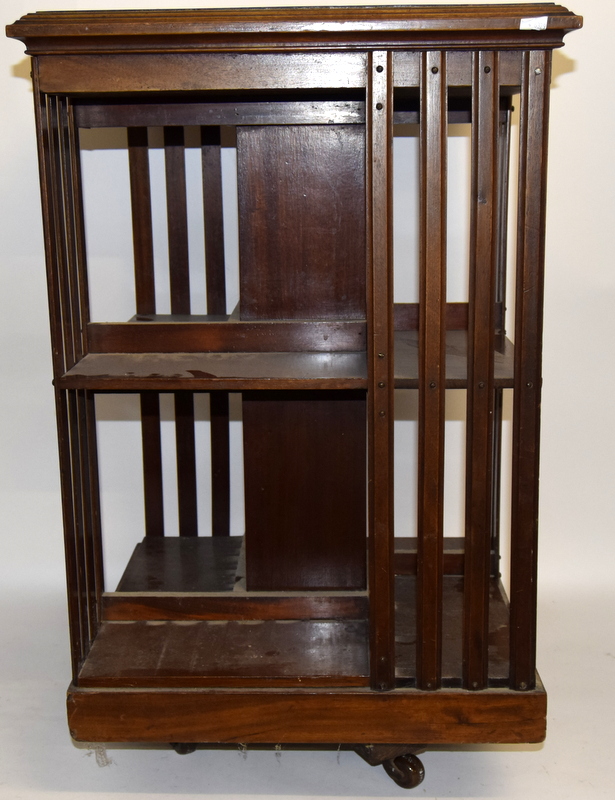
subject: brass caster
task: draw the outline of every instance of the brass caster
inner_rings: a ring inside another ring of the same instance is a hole
[[[177,754],[184,755],[192,753],[196,750],[197,745],[192,743],[171,743],[170,745],[175,751]]]
[[[425,774],[423,765],[418,757],[410,753],[383,761],[383,767],[387,774],[401,787],[407,789],[411,789],[415,788],[423,781]]]

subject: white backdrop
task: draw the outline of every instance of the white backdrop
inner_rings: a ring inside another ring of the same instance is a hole
[[[539,666],[550,694],[550,733],[544,748],[487,748],[425,755],[427,778],[417,796],[476,797],[613,797],[615,788],[605,745],[614,732],[615,699],[607,684],[615,675],[615,629],[609,610],[615,597],[611,576],[615,552],[615,429],[611,407],[615,384],[611,316],[615,303],[615,274],[612,241],[615,183],[615,163],[612,152],[615,111],[609,83],[610,39],[615,28],[615,4],[610,0],[571,0],[572,10],[585,16],[585,29],[566,38],[566,47],[555,54],[551,109],[542,441]],[[57,459],[36,152],[29,67],[20,42],[0,38],[2,124],[0,128],[0,304],[0,797],[188,797],[198,793],[243,795],[398,796],[401,792],[378,770],[371,770],[351,754],[249,754],[245,763],[237,754],[201,752],[185,759],[164,751],[109,750],[113,765],[98,770],[86,750],[74,748],[68,738],[61,702],[69,671],[63,592],[63,561]],[[179,8],[190,4],[168,0],[144,2],[3,0],[4,24],[34,10],[90,8]],[[133,545],[126,540],[117,542],[118,562]]]

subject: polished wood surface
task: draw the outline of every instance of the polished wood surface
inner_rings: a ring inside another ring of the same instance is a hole
[[[347,743],[369,754],[401,785],[416,785],[423,772],[409,760],[420,744],[542,741],[545,731],[545,694],[536,673],[536,601],[541,360],[548,100],[552,50],[583,20],[558,4],[479,5],[29,13],[7,29],[32,55],[61,472],[73,685],[68,696],[71,732],[78,740],[174,742]],[[133,317],[91,318],[89,280],[95,261],[86,236],[81,148],[87,128],[121,130],[132,231]],[[136,392],[140,409],[144,530],[116,591],[105,588],[95,398],[97,392]],[[414,258],[393,245],[393,137],[396,124],[418,126],[418,162],[400,165],[418,210],[416,301],[394,303],[394,279]],[[469,278],[461,296],[446,296],[454,257],[448,240],[451,124],[471,130]],[[461,522],[451,523],[443,511],[451,479],[445,471],[446,395],[455,388],[465,395],[465,496]],[[412,390],[418,398],[416,480],[400,473],[394,458],[395,392]],[[237,158],[239,258],[231,253],[224,153],[228,146]],[[510,495],[510,605],[500,582],[500,525],[507,526],[500,497]],[[417,518],[396,521],[406,538],[395,541],[394,490],[416,497]],[[512,394],[512,479],[502,467],[506,391]],[[157,179],[151,166],[162,143],[164,231],[154,230]],[[203,486],[198,422],[210,426],[211,482]],[[244,521],[231,508],[231,476],[243,469]],[[507,283],[516,290],[513,345],[506,336]],[[230,442],[231,424],[242,427],[243,464],[235,464]],[[168,476],[177,474],[177,520],[170,519]],[[507,268],[507,240],[516,224],[516,272]],[[202,492],[211,493],[211,521],[200,518]],[[162,447],[168,413],[176,447]],[[161,263],[157,241],[166,237],[168,264]],[[519,132],[511,126],[512,105],[519,105]],[[518,139],[519,171],[508,167]],[[195,174],[203,204],[191,200]],[[516,218],[508,212],[508,197],[518,199]]]

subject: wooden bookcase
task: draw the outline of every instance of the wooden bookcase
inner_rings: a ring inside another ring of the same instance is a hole
[[[77,741],[166,742],[185,753],[199,743],[348,744],[403,786],[416,786],[424,773],[415,753],[432,744],[540,742],[545,734],[546,696],[535,667],[539,427],[547,126],[551,52],[582,20],[557,4],[37,13],[8,26],[8,35],[25,41],[33,66],[62,480],[73,675],[68,697],[69,730]],[[122,129],[131,199],[135,312],[128,321],[92,318],[80,146],[85,129]],[[141,406],[144,530],[117,588],[104,586],[95,404],[99,393],[137,393]],[[418,303],[393,303],[393,272],[409,268],[402,258],[393,259],[393,137],[397,126],[412,126],[418,141],[417,194]],[[447,148],[451,124],[471,126],[467,302],[447,302]],[[415,485],[418,517],[404,522],[410,538],[393,537],[395,391],[413,391],[418,398],[418,473]],[[465,521],[444,536],[445,397],[451,388],[465,391]],[[186,154],[188,145],[201,151],[206,309],[191,303]],[[221,141],[237,150],[239,302],[234,310],[227,305]],[[164,152],[168,251],[169,307],[160,309],[149,159],[154,135]],[[503,392],[513,395],[510,513],[510,602],[504,592],[499,570]],[[230,536],[229,393],[241,394],[246,535]],[[164,536],[161,395],[174,397],[179,536]],[[197,514],[195,396],[210,397],[212,524]],[[509,197],[515,198],[516,256],[507,259]],[[513,346],[505,331],[506,286],[514,286]],[[521,121],[511,134],[511,109],[515,95]],[[519,168],[508,169],[511,138]]]

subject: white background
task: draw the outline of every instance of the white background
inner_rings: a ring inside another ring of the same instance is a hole
[[[611,0],[575,0],[571,8],[585,17],[585,28],[567,37],[565,49],[555,54],[551,111],[542,444],[539,640],[538,665],[549,693],[549,734],[543,746],[436,749],[425,754],[426,780],[413,794],[418,797],[553,798],[613,798],[615,786],[610,747],[615,731],[615,625],[612,612],[615,524],[612,313],[615,306],[615,275],[613,251],[615,172],[612,150],[615,121],[610,68],[615,5]],[[396,797],[405,794],[378,769],[370,768],[353,753],[198,752],[185,758],[161,749],[109,748],[106,754],[71,744],[64,717],[64,693],[69,677],[59,490],[37,169],[29,65],[20,42],[0,39],[1,124],[0,179],[0,798],[189,798],[204,794],[213,797]],[[33,10],[184,7],[186,3],[88,0],[73,2],[3,0],[3,24]]]

